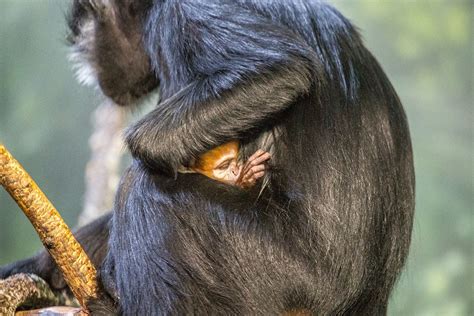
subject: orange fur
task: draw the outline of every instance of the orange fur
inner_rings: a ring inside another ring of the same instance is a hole
[[[224,158],[232,157],[237,160],[238,156],[239,148],[239,143],[236,141],[229,142],[214,148],[203,154],[198,159],[191,167],[192,170],[199,173],[216,180],[222,180],[214,176],[213,171],[219,164]]]

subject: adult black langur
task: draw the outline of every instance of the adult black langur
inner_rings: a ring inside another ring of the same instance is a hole
[[[71,17],[72,42],[77,53],[89,66],[82,74],[83,79],[95,78],[105,94],[124,106],[130,104],[159,85],[161,99],[156,108],[128,130],[126,140],[134,160],[121,182],[112,214],[78,232],[79,238],[101,270],[100,279],[115,303],[93,302],[92,311],[116,311],[127,315],[186,314],[273,315],[295,311],[320,315],[382,315],[386,313],[390,293],[407,257],[411,234],[414,205],[414,177],[411,146],[406,118],[396,93],[376,60],[364,46],[355,28],[334,8],[320,1],[306,0],[145,0],[74,0]],[[244,162],[259,148],[271,154],[270,167],[260,181],[248,190],[220,183],[198,174],[181,174],[176,171],[206,152],[232,140],[239,141],[239,154]],[[23,271],[37,273],[57,289],[65,286],[44,252],[35,257],[0,269],[0,277]]]

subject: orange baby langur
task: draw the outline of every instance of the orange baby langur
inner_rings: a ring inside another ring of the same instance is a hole
[[[252,187],[257,181],[265,175],[266,163],[271,157],[269,153],[262,150],[258,150],[244,163],[238,162],[239,146],[237,141],[232,141],[217,147],[203,154],[189,167],[189,171],[199,173],[221,182],[246,188]]]

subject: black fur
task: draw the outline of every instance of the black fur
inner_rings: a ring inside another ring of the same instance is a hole
[[[142,37],[142,22],[145,18],[145,13],[150,9],[151,1],[97,0],[74,0],[68,21],[70,32],[68,40],[73,48],[71,58],[76,64],[79,80],[84,83],[95,83],[99,85],[103,93],[111,98],[119,105],[129,105],[145,94],[153,90],[158,84],[158,79],[150,69],[151,62],[144,48]]]
[[[355,28],[330,5],[310,0],[148,0],[139,9],[142,48],[148,57],[136,62],[156,75],[155,84],[159,81],[162,100],[157,108],[128,130],[127,142],[135,160],[123,178],[118,192],[110,229],[109,249],[102,267],[101,278],[110,295],[116,298],[119,312],[128,315],[186,314],[271,315],[293,310],[304,310],[316,315],[382,315],[386,313],[389,295],[406,259],[409,247],[414,205],[414,176],[410,139],[406,119],[397,95],[377,62],[364,46]],[[176,173],[177,168],[199,154],[232,139],[241,141],[241,155],[246,158],[259,147],[272,153],[270,172],[258,187],[245,191],[218,183],[199,175]],[[48,279],[50,271],[37,270],[34,260],[26,268],[3,268],[0,276],[31,269]],[[90,58],[99,70],[106,52],[95,46]],[[110,0],[116,10],[130,10],[131,0]],[[98,301],[91,307],[110,310],[116,306]],[[108,39],[106,34],[92,39],[103,44]],[[113,55],[127,54],[117,48]],[[85,1],[76,1],[75,6],[83,6]],[[117,94],[103,91],[112,98]]]

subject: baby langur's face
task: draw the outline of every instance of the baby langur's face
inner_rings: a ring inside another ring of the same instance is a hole
[[[237,142],[230,142],[217,147],[203,154],[193,168],[195,171],[205,175],[210,178],[231,184],[235,184],[239,176],[242,169],[242,164],[239,163],[238,156],[239,147]]]
[[[221,181],[232,183],[236,182],[240,174],[242,167],[238,162],[235,155],[230,155],[227,157],[223,157],[217,161],[215,166],[212,172],[212,177]]]

